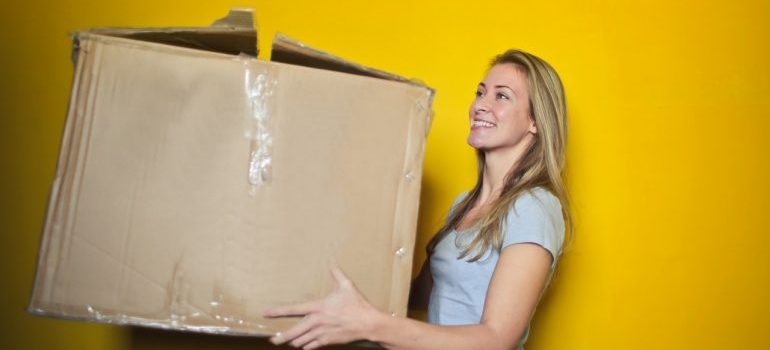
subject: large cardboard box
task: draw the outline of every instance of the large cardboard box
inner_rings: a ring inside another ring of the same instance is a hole
[[[256,35],[249,12],[236,11],[210,28],[156,29],[103,29],[78,33],[75,38],[76,68],[59,161],[42,236],[36,280],[29,310],[36,314],[95,321],[217,333],[265,335],[284,329],[296,320],[264,320],[260,314],[267,307],[321,298],[334,286],[328,267],[336,262],[376,308],[399,315],[406,314],[420,188],[424,141],[430,125],[432,90],[418,83],[345,61],[279,36],[273,49],[273,62],[256,60]]]

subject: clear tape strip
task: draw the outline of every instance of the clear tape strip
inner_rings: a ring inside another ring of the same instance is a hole
[[[206,318],[211,316],[198,313],[191,314],[189,317],[172,314],[165,319],[146,317],[133,316],[118,312],[100,311],[90,305],[86,305],[84,310],[80,310],[76,312],[54,312],[44,309],[28,309],[30,313],[43,316],[74,320],[89,321],[108,324],[137,326],[215,334],[224,334],[240,336],[249,336],[272,335],[279,330],[263,324],[215,315],[212,319]],[[197,325],[193,322],[202,323],[206,325]]]
[[[270,65],[258,62],[249,57],[243,57],[245,68],[244,75],[246,97],[247,95],[245,137],[251,140],[249,156],[248,181],[253,190],[260,186],[270,182],[272,175],[272,135],[270,131],[270,117],[274,110],[274,97],[277,81],[274,70]]]
[[[406,316],[407,311],[409,284],[411,274],[412,258],[415,242],[414,234],[417,224],[417,208],[413,207],[414,211],[407,210],[411,201],[419,201],[425,145],[425,140],[431,119],[432,90],[420,88],[413,96],[414,100],[409,113],[406,146],[402,171],[404,178],[399,182],[397,198],[396,216],[394,218],[395,227],[393,232],[392,245],[394,252],[393,267],[391,279],[391,296],[388,311],[393,316]]]

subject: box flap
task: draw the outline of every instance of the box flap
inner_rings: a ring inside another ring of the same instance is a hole
[[[228,15],[216,21],[209,27],[180,27],[158,28],[94,28],[85,32],[152,42],[222,53],[237,55],[242,53],[256,57],[258,53],[257,36],[253,18],[254,14],[253,9],[231,9]]]
[[[291,38],[281,33],[277,33],[273,41],[271,61],[322,69],[395,81],[404,82],[427,88],[433,92],[433,90],[418,80],[406,78],[377,69],[354,63],[320,50],[310,47],[299,41]]]

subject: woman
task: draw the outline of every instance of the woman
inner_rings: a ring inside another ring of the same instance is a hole
[[[510,50],[494,58],[485,78],[479,85],[469,112],[470,130],[468,143],[477,150],[479,173],[475,187],[455,200],[445,225],[428,245],[429,263],[424,265],[413,287],[412,306],[424,306],[428,300],[428,323],[388,315],[371,307],[339,269],[332,270],[338,288],[323,300],[265,311],[265,317],[305,316],[304,320],[289,330],[270,338],[273,343],[313,349],[321,346],[363,340],[376,342],[389,349],[522,349],[528,334],[529,322],[542,293],[548,284],[557,262],[570,216],[565,187],[561,176],[564,165],[566,133],[566,111],[563,88],[558,76],[551,66],[536,56],[517,50]]]

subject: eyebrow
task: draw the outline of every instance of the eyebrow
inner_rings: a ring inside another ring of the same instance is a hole
[[[493,87],[498,88],[506,88],[510,90],[516,95],[518,95],[517,91],[506,85],[496,85]],[[485,88],[487,88],[487,86],[482,82],[480,82],[479,85]]]

